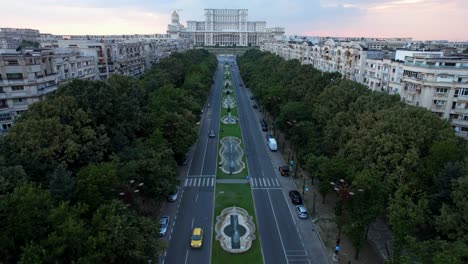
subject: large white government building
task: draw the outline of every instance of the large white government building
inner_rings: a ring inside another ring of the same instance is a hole
[[[187,28],[185,32],[192,41],[195,46],[259,46],[261,42],[268,39],[279,38],[284,34],[284,28],[277,27],[275,28],[267,28],[265,21],[248,21],[248,9],[205,9],[205,21],[187,21]]]

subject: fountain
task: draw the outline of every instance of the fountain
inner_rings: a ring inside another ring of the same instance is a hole
[[[249,250],[252,245],[252,241],[256,239],[255,234],[255,225],[252,218],[245,209],[234,206],[224,209],[218,217],[215,226],[216,239],[220,242],[222,249],[231,253],[241,253]]]
[[[220,147],[219,154],[222,160],[218,163],[220,168],[224,173],[232,175],[240,173],[245,168],[245,164],[242,160],[244,153],[240,145],[241,141],[237,138],[228,136],[224,137],[220,140],[221,145]]]

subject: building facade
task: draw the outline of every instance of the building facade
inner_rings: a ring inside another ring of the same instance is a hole
[[[270,52],[278,55],[285,59],[297,59],[303,64],[308,64],[324,72],[339,72],[343,77],[360,83],[375,91],[383,92],[400,95],[403,101],[411,105],[424,107],[441,117],[449,120],[458,135],[468,138],[468,57],[445,56],[443,51],[409,50],[398,50],[394,51],[368,49],[358,41],[337,41],[328,39],[320,44],[313,44],[309,42],[281,41],[266,41],[261,44],[261,50]]]
[[[31,41],[38,41],[40,36],[39,30],[32,29],[16,28],[0,28],[0,49],[15,49],[20,46],[22,40]]]
[[[18,52],[6,53],[0,54],[0,132],[7,131],[11,126],[15,117],[27,110],[29,105],[42,99],[48,94],[56,90],[58,83],[58,75],[56,71],[53,51],[48,49],[38,49],[36,50],[26,50]]]
[[[284,35],[284,28],[277,27],[275,28],[266,28],[266,21],[248,21],[248,9],[205,9],[205,21],[187,21],[187,36],[191,39],[195,46],[259,46],[262,41]]]

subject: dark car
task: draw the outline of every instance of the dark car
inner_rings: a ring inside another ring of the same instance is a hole
[[[289,196],[291,200],[292,203],[296,205],[300,205],[303,204],[302,198],[299,192],[295,190],[293,190],[289,192]]]
[[[255,109],[258,109],[258,106],[255,104],[251,106]]]
[[[250,99],[253,100],[256,98],[254,96],[250,96]]]
[[[268,126],[266,125],[262,125],[262,131],[268,131]]]
[[[290,170],[289,171],[289,166],[279,166],[279,170],[282,176],[289,176]]]

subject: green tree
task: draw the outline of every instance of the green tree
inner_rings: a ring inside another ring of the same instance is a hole
[[[114,198],[118,197],[120,181],[117,172],[117,168],[115,164],[111,163],[102,163],[98,164],[94,164],[84,167],[77,173],[76,180],[76,191],[75,196],[81,201],[89,205],[91,210],[96,209],[99,205],[107,203]]]
[[[54,171],[49,180],[49,189],[52,195],[55,199],[62,200],[70,200],[73,194],[75,182],[71,172],[67,170],[67,165],[63,161]]]
[[[33,241],[38,241],[47,236],[49,231],[48,218],[53,207],[53,202],[49,193],[31,184],[24,184],[15,188],[13,192],[0,200],[0,260],[6,263],[14,263],[18,261],[21,254],[22,247]]]

